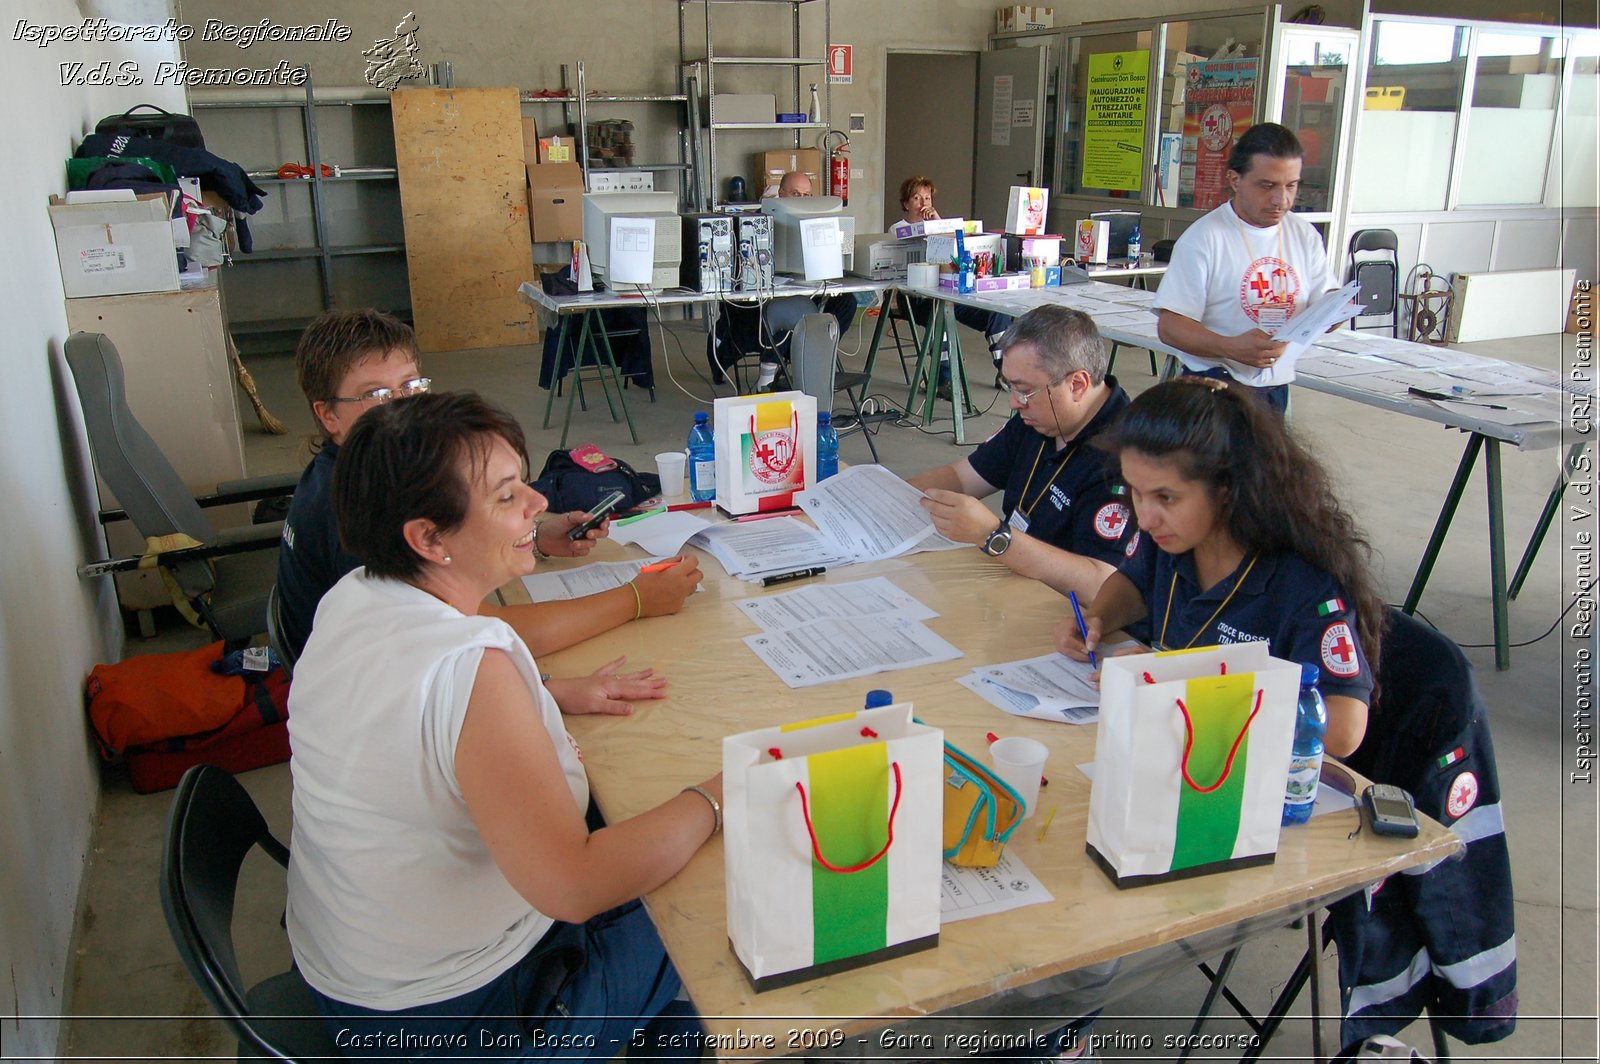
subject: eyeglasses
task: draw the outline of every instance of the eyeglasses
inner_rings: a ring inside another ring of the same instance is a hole
[[[1010,397],[1016,401],[1020,407],[1028,405],[1035,396],[1067,379],[1063,377],[1050,381],[1045,385],[1026,392],[1019,391],[1016,385],[1009,381],[1004,382],[1005,389]]]
[[[395,388],[379,387],[353,397],[334,396],[326,401],[333,403],[375,403],[380,404],[428,392],[431,387],[431,378],[420,377],[406,381]]]

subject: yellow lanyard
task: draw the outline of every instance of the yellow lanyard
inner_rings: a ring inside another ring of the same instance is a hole
[[[1253,568],[1258,556],[1252,555],[1248,564],[1222,602],[1202,626],[1197,629],[1188,642],[1180,649],[1189,650],[1202,634],[1208,630],[1225,609]],[[1169,591],[1169,595],[1162,625],[1159,650],[1174,649],[1167,645],[1166,634],[1171,615],[1178,573],[1175,565]]]
[[[1050,477],[1035,496],[1031,505],[1026,503],[1027,492],[1049,441],[1042,440],[1034,461],[1022,490],[1019,494],[1018,505],[1024,516],[1031,521],[1031,514],[1033,509],[1073,456],[1081,444],[1081,440],[1073,444]]]

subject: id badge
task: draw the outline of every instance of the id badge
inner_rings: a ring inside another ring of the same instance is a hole
[[[1026,533],[1028,529],[1029,523],[1027,516],[1019,510],[1014,510],[1011,515],[1009,522],[1009,526],[1014,533]]]
[[[1257,322],[1259,328],[1270,335],[1274,334],[1286,324],[1289,318],[1289,308],[1284,306],[1269,306],[1258,307]]]

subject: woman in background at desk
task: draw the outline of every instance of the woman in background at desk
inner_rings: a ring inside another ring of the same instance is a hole
[[[1105,633],[1145,620],[1157,650],[1178,650],[1221,643],[1265,639],[1275,657],[1319,666],[1329,717],[1325,745],[1328,753],[1342,757],[1354,751],[1363,738],[1381,646],[1384,606],[1367,563],[1369,544],[1334,495],[1325,470],[1266,407],[1247,397],[1243,389],[1209,379],[1180,377],[1142,393],[1100,439],[1118,463],[1140,526],[1127,562],[1106,580],[1084,613],[1087,639],[1071,615],[1057,625],[1057,645],[1064,654],[1083,661]]]
[[[324,596],[291,693],[294,797],[287,922],[295,959],[346,1055],[387,1055],[396,1045],[425,1054],[488,1056],[611,1055],[643,1028],[646,1036],[695,1021],[673,1006],[680,982],[637,898],[674,876],[721,825],[721,776],[706,779],[637,817],[592,832],[584,820],[590,792],[581,758],[526,646],[507,623],[478,611],[488,593],[535,570],[535,522],[547,502],[527,484],[524,435],[514,418],[470,394],[425,394],[368,411],[350,431],[334,470],[333,501],[341,537],[362,564]]]
[[[955,311],[957,322],[984,334],[997,374],[1002,360],[1000,340],[1012,322],[1011,316],[966,306],[957,306]],[[932,179],[922,175],[915,175],[902,182],[899,192],[904,221],[912,223],[941,218],[934,205],[936,187]],[[910,296],[914,314],[925,314],[930,301],[924,298]],[[939,378],[942,387],[947,387],[949,368],[941,363]],[[1004,265],[997,263],[997,272]]]

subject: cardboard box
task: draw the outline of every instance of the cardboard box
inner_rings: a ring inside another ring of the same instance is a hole
[[[960,231],[970,236],[982,232],[982,220],[970,220],[958,218],[941,218],[915,222],[897,221],[893,227],[893,233],[898,239],[953,233]]]
[[[537,165],[539,161],[539,138],[536,119],[531,117],[522,117],[521,122],[522,128],[524,159],[525,165]]]
[[[561,163],[576,163],[575,142],[572,137],[549,136],[538,138],[538,164]]]
[[[996,9],[996,32],[1001,33],[1053,28],[1053,8],[1036,5],[1009,5]]]
[[[128,200],[73,205],[52,196],[49,211],[56,239],[65,296],[72,298],[179,290],[179,283],[169,201],[165,193],[155,193]]]
[[[714,95],[712,105],[713,121],[718,124],[729,123],[776,123],[776,99],[774,94],[741,94],[719,93]]]
[[[1046,259],[1051,264],[1058,264],[1062,256],[1064,239],[1061,235],[1022,236],[1014,234],[1004,234],[1005,269],[1009,273],[1028,269],[1028,259]]]
[[[1026,289],[1030,287],[1030,277],[1028,273],[1023,272],[984,277],[977,277],[976,282],[976,292]]]
[[[536,242],[579,240],[583,239],[583,176],[581,167],[574,161],[526,167],[529,187],[529,214],[532,239]]]
[[[800,171],[810,178],[814,194],[822,194],[821,169],[821,153],[815,148],[773,150],[756,153],[754,164],[753,192],[757,199],[776,194],[783,175],[791,171]]]

